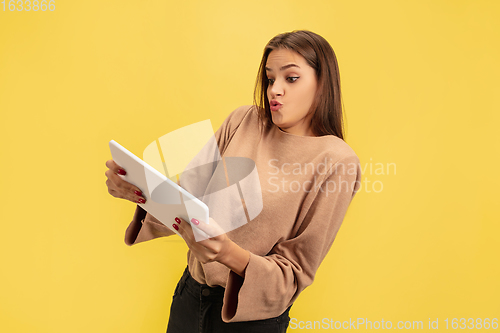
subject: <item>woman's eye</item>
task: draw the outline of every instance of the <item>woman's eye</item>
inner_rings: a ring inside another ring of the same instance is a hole
[[[295,82],[299,77],[297,76],[293,77],[287,77],[286,80],[291,83]],[[268,79],[268,81],[269,85],[273,85],[275,81],[275,79]]]

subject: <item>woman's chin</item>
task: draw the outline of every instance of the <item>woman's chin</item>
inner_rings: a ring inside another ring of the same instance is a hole
[[[279,114],[277,113],[280,111],[277,111],[272,113],[272,123],[281,128],[284,124],[282,120],[282,116]]]

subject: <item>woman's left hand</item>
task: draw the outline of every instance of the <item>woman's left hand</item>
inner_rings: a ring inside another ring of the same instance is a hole
[[[181,218],[177,217],[173,226],[180,234],[191,251],[200,262],[204,264],[216,261],[225,265],[239,275],[244,277],[244,272],[249,260],[249,252],[243,249],[233,242],[211,217],[208,225],[193,219],[190,224]],[[196,232],[200,235],[199,230],[209,236],[205,238],[197,242],[194,234],[193,227],[198,229]]]

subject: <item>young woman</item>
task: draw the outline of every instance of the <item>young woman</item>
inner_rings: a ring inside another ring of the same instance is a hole
[[[171,224],[179,232],[189,248],[188,265],[174,293],[167,332],[285,332],[289,322],[288,311],[302,290],[311,284],[319,266],[332,244],[351,201],[360,186],[361,171],[357,155],[344,141],[339,73],[334,51],[324,38],[309,31],[294,31],[276,36],[266,45],[259,70],[255,92],[255,105],[241,107],[232,112],[215,135],[222,158],[241,157],[252,159],[258,171],[262,198],[262,209],[259,215],[234,230],[197,242],[193,234],[193,228],[205,229],[206,225],[195,220],[188,222],[177,217]],[[137,206],[133,220],[127,229],[125,242],[129,245],[173,234],[167,227]],[[139,189],[121,179],[118,175],[127,173],[110,159],[106,164],[107,185],[111,195],[138,203],[146,201]]]

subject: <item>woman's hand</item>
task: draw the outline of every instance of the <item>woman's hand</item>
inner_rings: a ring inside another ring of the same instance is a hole
[[[209,224],[202,223],[192,218],[191,225],[184,220],[177,217],[173,226],[179,232],[191,251],[199,261],[203,264],[216,261],[223,264],[240,276],[244,277],[244,273],[250,257],[249,252],[241,248],[229,238],[211,217]],[[194,232],[202,233],[209,235],[202,240],[196,242]],[[198,229],[193,232],[193,227]]]
[[[113,196],[117,198],[122,198],[131,201],[135,203],[145,203],[146,201],[140,189],[122,179],[119,175],[125,175],[127,172],[112,160],[106,161],[106,166],[110,169],[105,172],[107,178],[106,184],[108,188],[108,192]]]

